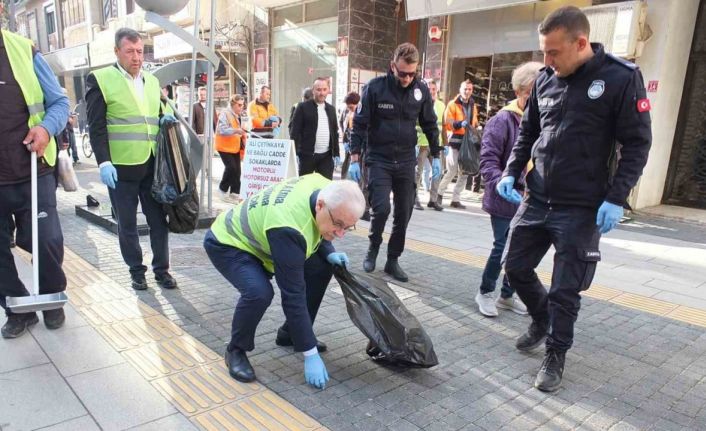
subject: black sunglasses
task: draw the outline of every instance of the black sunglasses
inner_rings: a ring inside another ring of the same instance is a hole
[[[397,70],[396,69],[396,73],[398,77],[403,78],[407,77],[412,78],[413,78],[417,75],[416,71],[412,72],[404,72]]]

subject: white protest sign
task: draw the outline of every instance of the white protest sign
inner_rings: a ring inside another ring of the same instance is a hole
[[[275,183],[297,176],[298,170],[294,144],[293,140],[277,139],[261,139],[251,138],[246,141],[245,158],[242,174],[241,195],[246,198]]]

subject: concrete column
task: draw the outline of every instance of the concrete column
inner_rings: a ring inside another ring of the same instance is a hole
[[[651,105],[652,131],[653,139],[648,161],[641,179],[630,199],[631,206],[637,209],[661,204],[677,124],[685,78],[699,4],[699,0],[648,0],[646,24],[653,30],[653,37],[646,43],[642,56],[635,61],[642,71],[645,83],[655,80],[659,82],[657,92],[647,93]]]

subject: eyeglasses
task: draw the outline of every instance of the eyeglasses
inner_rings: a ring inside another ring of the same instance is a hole
[[[354,230],[355,230],[355,225],[350,226],[346,227],[343,222],[335,220],[329,208],[327,206],[327,210],[333,224],[338,230],[341,230],[345,232],[350,232]]]
[[[406,78],[404,77],[414,78],[416,75],[416,71],[410,72],[401,72],[403,71],[396,70],[396,73],[399,78]]]

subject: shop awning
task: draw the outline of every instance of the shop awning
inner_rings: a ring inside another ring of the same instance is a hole
[[[405,0],[406,6],[407,20],[413,20],[422,19],[430,17],[472,12],[502,8],[527,3],[534,3],[538,0]]]

